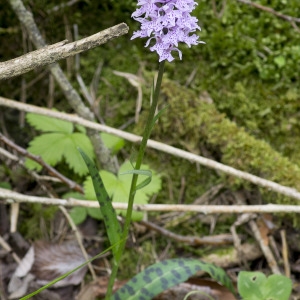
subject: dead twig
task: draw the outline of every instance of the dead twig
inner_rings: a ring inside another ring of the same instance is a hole
[[[138,89],[138,94],[136,102],[135,117],[135,123],[137,124],[139,119],[139,115],[142,107],[142,96],[143,98],[142,91],[142,81],[143,81],[141,77],[130,73],[121,72],[114,70],[113,73],[118,76],[126,78],[132,86],[133,86]]]
[[[285,274],[286,277],[290,278],[291,273],[288,254],[288,247],[286,237],[286,232],[285,230],[281,230],[280,232],[282,243],[282,254],[284,266]]]
[[[95,121],[94,115],[86,105],[83,102],[79,94],[73,87],[68,79],[63,72],[58,63],[52,63],[51,60],[47,63],[51,63],[49,66],[50,71],[67,99],[69,104],[77,114],[84,118],[93,122]],[[39,49],[47,46],[47,45],[41,33],[36,24],[31,12],[27,10],[22,1],[23,0],[7,0],[16,14],[20,22],[26,29],[30,39],[37,49]],[[109,149],[104,144],[100,136],[96,130],[88,128],[87,133],[94,147],[96,158],[103,168],[114,173],[117,173],[117,167]],[[98,34],[88,37],[92,39],[85,45],[79,41],[75,42],[74,47],[78,47],[76,51],[72,51],[72,45],[69,49],[69,44],[65,44],[65,42],[61,42],[61,47],[68,47],[66,52],[70,52],[74,54],[78,53],[82,50],[91,48],[100,44],[110,39],[110,35],[108,31],[106,36],[102,36],[103,38],[102,42],[100,42]],[[128,31],[128,27],[125,23],[120,24],[120,35],[125,33]],[[34,56],[34,61],[37,61]]]
[[[80,1],[78,0],[69,0],[71,1],[60,3],[62,4],[57,5],[52,8],[48,10],[47,11],[48,14],[50,14],[54,12],[56,12],[69,6],[69,7],[77,3],[78,2]]]
[[[218,13],[217,8],[217,6],[215,0],[212,0],[212,6],[214,14],[217,18],[221,18],[223,16],[226,6],[226,0],[223,0],[222,3],[222,7],[220,11]]]
[[[227,174],[247,181],[270,190],[295,199],[300,200],[300,192],[293,188],[287,187],[271,181],[259,177],[246,172],[241,171],[234,168],[204,157],[170,146],[163,143],[152,140],[148,140],[147,147],[158,150],[169,154],[178,157],[188,160],[188,161],[198,163],[207,167],[223,172]],[[84,119],[78,116],[50,110],[45,108],[41,108],[36,106],[22,103],[12,100],[6,98],[0,97],[0,106],[4,106],[48,116],[82,125],[88,128],[94,129],[98,131],[105,132],[135,143],[139,143],[141,141],[142,137],[104,125],[95,123]]]
[[[159,216],[159,220],[168,219],[165,223],[166,228],[178,226],[179,224],[187,222],[191,219],[192,213],[180,212],[182,213],[175,212],[175,213],[164,215]],[[198,205],[207,204],[215,198],[220,192],[224,187],[224,185],[223,184],[219,184],[217,185],[212,187],[202,195],[193,202],[192,205]]]
[[[300,205],[277,205],[273,204],[259,205],[189,205],[155,204],[134,204],[133,209],[136,211],[161,212],[190,212],[206,214],[231,214],[254,213],[300,213]],[[0,203],[12,203],[16,202],[21,203],[39,203],[47,205],[60,205],[68,207],[73,207],[78,206],[83,207],[98,208],[99,206],[97,201],[80,200],[71,198],[67,199],[63,199],[31,196],[22,194],[5,189],[0,188],[0,199],[4,199]],[[125,203],[113,202],[114,209],[127,210],[127,204]]]
[[[267,261],[269,266],[273,273],[274,274],[281,274],[275,258],[271,250],[270,249],[269,245],[266,244],[264,239],[263,238],[255,221],[253,220],[252,219],[249,223],[251,229],[256,240],[259,244],[262,251]]]
[[[246,259],[243,255],[242,248],[241,240],[238,235],[236,231],[236,228],[239,226],[243,225],[249,221],[250,220],[256,217],[256,215],[254,214],[242,214],[242,215],[238,217],[238,218],[230,228],[233,238],[234,246],[237,252],[238,256],[238,257],[243,264],[244,266],[248,267],[248,264]]]
[[[69,216],[65,208],[61,206],[60,207],[61,211],[65,214],[68,221],[74,232],[82,252],[86,260],[88,260],[88,257],[86,252],[83,246],[81,236],[74,223]],[[15,232],[17,229],[17,223],[19,207],[20,203],[12,203],[11,206],[11,228],[10,232]],[[36,180],[41,187],[44,192],[48,194],[50,198],[55,198],[54,196],[41,180],[40,176],[33,171],[27,170]],[[25,163],[16,156],[10,153],[4,149],[0,148],[0,153],[5,156],[12,160],[17,162],[22,166],[25,168],[24,164]],[[96,278],[95,273],[91,265],[89,263],[88,266],[92,275],[94,279]],[[0,243],[1,245],[1,240]]]
[[[0,80],[11,78],[28,72],[38,67],[45,66],[66,58],[96,47],[107,42],[107,41],[125,34],[128,32],[128,26],[124,23],[122,23],[117,25],[80,40],[70,43],[66,40],[57,43],[49,46],[46,46],[35,51],[30,52],[17,58],[4,62],[0,62]]]
[[[233,243],[233,239],[231,235],[229,234],[223,234],[215,236],[207,236],[203,237],[191,236],[184,236],[176,234],[157,225],[151,222],[145,221],[140,221],[140,223],[149,229],[153,230],[161,234],[162,235],[172,239],[178,242],[180,242],[194,246],[207,245],[219,246],[220,245],[232,244]]]
[[[45,168],[49,173],[58,178],[70,188],[75,190],[81,193],[85,193],[82,187],[73,181],[69,179],[60,173],[41,159],[40,157],[32,154],[23,148],[17,145],[13,142],[7,138],[1,133],[0,134],[0,140],[10,147],[15,150],[22,155],[29,158],[33,160]]]
[[[86,261],[89,260],[88,254],[87,253],[83,245],[82,240],[82,236],[78,230],[77,227],[73,221],[71,217],[65,208],[66,207],[60,206],[59,207],[60,209],[65,216],[68,221],[68,222],[75,234],[76,238],[81,250],[84,257]],[[97,278],[95,271],[93,268],[91,263],[88,263],[88,267],[94,280],[98,279]]]
[[[15,252],[12,252],[13,251],[9,244],[0,236],[0,244],[2,247],[4,249],[9,252],[11,252],[14,259],[18,264],[22,261],[21,260]]]

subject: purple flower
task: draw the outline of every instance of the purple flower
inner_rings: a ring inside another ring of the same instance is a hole
[[[172,51],[178,51],[180,60],[182,57],[182,52],[177,48],[179,42],[185,42],[189,47],[200,43],[204,44],[204,41],[198,41],[199,37],[195,34],[189,35],[198,29],[201,30],[197,23],[197,18],[190,15],[190,12],[194,9],[197,4],[194,0],[138,0],[138,6],[141,6],[131,15],[135,20],[141,23],[141,29],[133,33],[132,39],[139,37],[149,37],[145,47],[149,46],[151,41],[154,40],[155,44],[149,48],[152,51],[156,51],[159,56],[159,62],[166,60],[170,62],[175,59],[171,54]]]

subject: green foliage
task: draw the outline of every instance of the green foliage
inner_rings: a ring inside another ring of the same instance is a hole
[[[115,154],[124,147],[125,143],[126,142],[122,139],[116,136],[106,133],[102,132],[100,135],[106,147],[110,149],[111,150],[113,154]]]
[[[70,122],[60,120],[53,118],[31,113],[26,114],[27,122],[36,129],[42,131],[43,133],[32,140],[27,150],[33,154],[41,156],[44,161],[52,166],[54,166],[64,160],[73,171],[81,176],[87,174],[88,170],[82,160],[77,148],[79,145],[90,157],[94,157],[93,147],[88,137],[87,138],[85,128],[79,125],[74,125]],[[105,145],[112,150],[113,153],[117,153],[125,144],[124,140],[109,134],[101,133],[101,136]],[[26,166],[31,169],[36,169],[40,170],[41,166],[32,160],[26,159]],[[76,129],[79,132],[75,132]]]
[[[107,171],[103,170],[99,172],[102,179],[105,187],[109,195],[114,202],[120,202],[127,203],[128,198],[130,189],[130,186],[133,174],[124,174],[126,173],[133,170],[133,169],[129,161],[125,161],[120,167],[117,176]],[[155,171],[151,170],[152,174],[151,181],[148,185],[137,191],[135,201],[136,204],[146,204],[151,196],[156,193],[161,189],[161,179],[159,175]],[[91,177],[87,177],[84,183],[85,197],[90,200],[96,200],[96,196],[94,191]],[[88,214],[97,219],[102,219],[102,215],[100,214],[98,209],[88,208]],[[132,220],[141,220],[143,216],[144,212],[138,212],[134,211],[132,216]],[[146,179],[140,175],[138,181],[138,185],[142,183]],[[149,167],[146,165],[142,165],[142,170],[149,170]],[[121,210],[117,212],[125,216],[125,212]]]
[[[0,185],[0,187],[6,189],[11,190],[12,188],[10,183],[8,182],[2,182],[1,180]]]
[[[209,263],[207,263],[194,259],[170,259],[154,264],[147,268],[142,272],[138,274],[130,280],[113,295],[112,300],[122,299],[131,300],[145,299],[144,300],[151,299],[165,290],[180,283],[185,281],[190,277],[199,271],[206,271],[211,277],[225,286],[232,292],[235,293],[234,288],[229,277],[226,274],[224,270]]]
[[[85,220],[87,216],[87,209],[84,207],[73,207],[70,211],[69,213],[73,221],[76,225],[78,225],[85,221]]]
[[[72,219],[76,225],[80,224],[86,219],[87,215],[87,209],[84,207],[73,207],[69,212],[70,215]],[[73,198],[75,199],[84,200],[84,196],[80,193],[74,192],[70,192],[63,195],[63,199]]]
[[[241,271],[238,276],[238,289],[240,294],[244,300],[288,300],[291,294],[292,288],[292,281],[288,278],[282,275],[273,274],[267,278],[263,273],[259,272],[249,272]]]
[[[60,132],[69,133],[69,134],[73,132],[73,124],[69,122],[42,115],[40,115],[32,113],[27,113],[26,115],[26,119],[29,124],[36,129],[41,131],[44,132]]]
[[[34,138],[30,143],[30,145],[27,150],[31,153],[42,157],[45,162],[53,166],[64,160],[65,160],[67,164],[73,171],[81,176],[85,175],[88,171],[77,149],[80,144],[83,149],[89,156],[94,157],[93,147],[88,137],[83,132],[74,132],[74,127],[72,123],[48,117],[30,113],[29,112],[26,116],[27,121],[38,130],[44,132],[43,134]],[[31,169],[41,169],[40,165],[30,160],[26,160],[26,166]]]
[[[19,228],[20,232],[24,237],[25,239],[30,240],[44,239],[48,236],[51,222],[52,222],[58,210],[58,206],[44,206],[38,203],[34,203],[32,204],[28,204],[25,209],[20,210],[20,216],[22,221],[19,224]],[[44,224],[46,231],[41,230],[41,224]]]
[[[236,123],[231,121],[218,111],[213,103],[208,103],[204,97],[199,97],[190,90],[182,87],[169,80],[164,80],[162,88],[162,93],[166,101],[169,105],[168,110],[168,115],[162,115],[154,129],[154,139],[163,140],[168,136],[168,144],[181,147],[198,154],[200,149],[204,147],[208,152],[216,154],[222,162],[241,170],[244,170],[267,179],[275,181],[283,185],[294,187],[300,190],[300,170],[299,166],[295,164],[275,150],[265,141],[257,139],[252,136],[242,128],[238,127]],[[280,203],[295,203],[295,200],[286,198],[279,195],[275,196],[263,190],[265,200]],[[241,185],[241,181],[231,178],[229,181],[237,186]],[[249,107],[256,108],[250,102]]]
[[[111,245],[114,246],[113,249],[114,256],[116,256],[117,250],[116,244],[120,241],[121,227],[117,218],[116,213],[112,205],[112,201],[110,197],[107,192],[97,168],[93,162],[82,150],[83,149],[78,148],[78,149],[88,168],[93,184],[95,194],[100,206],[100,210],[106,227],[106,231]]]
[[[201,51],[210,67],[210,73],[219,72],[215,76],[219,80],[222,73],[227,75],[224,80],[233,78],[241,81],[241,76],[257,77],[265,81],[276,81],[280,78],[287,83],[291,79],[297,75],[294,66],[300,53],[293,50],[297,45],[295,34],[296,33],[291,24],[267,12],[236,1],[228,1],[222,13],[218,14],[222,9],[222,5],[217,6],[217,11],[213,11],[208,0],[200,1],[195,11],[202,25],[202,32],[201,37],[206,41],[206,45]],[[272,1],[260,1],[260,4],[265,5],[281,13],[295,17],[299,15],[300,9],[297,0],[292,0],[285,4],[280,0]],[[285,59],[285,69],[277,64],[276,60],[279,55]],[[196,49],[194,50],[200,53],[200,50]]]

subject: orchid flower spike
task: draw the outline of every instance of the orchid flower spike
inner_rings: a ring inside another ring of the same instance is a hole
[[[195,34],[189,35],[198,29],[201,30],[200,26],[196,23],[198,22],[197,18],[190,15],[190,12],[192,12],[197,4],[194,0],[138,0],[138,6],[141,6],[131,15],[135,20],[141,23],[141,29],[133,33],[132,39],[139,37],[143,38],[148,37],[145,47],[150,45],[151,40],[155,41],[154,45],[150,47],[150,51],[156,51],[159,56],[159,62],[166,60],[170,62],[174,60],[174,58],[171,54],[172,51],[177,51],[179,54],[179,58],[182,59],[182,53],[178,48],[178,43],[181,42],[186,43],[190,47],[199,43],[206,44],[202,41],[198,41],[199,36]]]

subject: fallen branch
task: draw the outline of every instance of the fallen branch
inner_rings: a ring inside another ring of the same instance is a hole
[[[273,274],[281,274],[276,260],[267,242],[266,244],[265,241],[261,234],[260,230],[259,230],[258,226],[254,220],[251,220],[249,223],[251,229],[256,240],[260,246],[261,249],[264,255]]]
[[[185,235],[185,236],[174,233],[164,228],[159,226],[154,223],[147,221],[140,221],[140,224],[144,225],[145,227],[158,233],[161,235],[174,240],[178,242],[187,244],[193,246],[208,245],[219,246],[233,243],[233,239],[231,234],[224,234],[205,236],[201,237],[195,236],[189,236]]]
[[[246,172],[241,171],[234,168],[215,161],[189,152],[152,140],[148,140],[147,146],[154,149],[188,160],[188,161],[198,163],[212,169],[218,170],[235,177],[240,178],[262,187],[267,188],[273,191],[295,199],[300,200],[300,192],[292,188],[284,186],[268,180],[259,177]],[[63,120],[82,125],[82,126],[111,134],[132,142],[137,143],[141,142],[142,137],[107,126],[88,121],[76,115],[72,115],[60,112],[56,112],[45,108],[42,108],[8,99],[0,97],[0,106],[4,106],[17,109],[23,111],[39,114]]]
[[[0,63],[0,80],[11,78],[28,72],[38,67],[44,66],[69,57],[96,47],[107,42],[107,41],[125,34],[128,32],[128,26],[124,23],[122,23],[117,25],[80,40],[70,43],[66,40],[57,43],[49,46],[44,47],[8,61]]]
[[[83,102],[79,94],[73,87],[63,72],[58,63],[53,63],[49,65],[49,67],[51,73],[67,99],[69,104],[77,114],[86,119],[91,121],[95,120],[94,114],[91,111]],[[47,46],[46,42],[36,24],[32,14],[23,4],[22,0],[8,0],[8,1],[19,20],[26,30],[30,38],[30,39],[37,49],[43,48]],[[97,160],[105,170],[117,173],[117,167],[113,158],[108,148],[104,144],[100,136],[97,131],[87,128],[87,134],[93,145]],[[121,25],[121,27],[126,27],[123,29],[128,30],[127,24]],[[91,44],[97,43],[97,38],[96,41],[91,41]]]
[[[48,172],[50,174],[54,176],[64,183],[70,188],[79,192],[82,193],[84,192],[82,187],[73,181],[63,175],[44,161],[38,156],[32,154],[27,151],[10,140],[6,137],[0,132],[0,141],[1,141],[7,145],[15,150],[22,155],[29,158],[33,160],[45,168]],[[2,150],[0,153],[4,154],[2,152]]]
[[[257,213],[300,213],[300,206],[294,205],[277,205],[273,204],[259,205],[191,205],[154,204],[136,204],[132,207],[135,211],[156,212],[169,212],[173,211],[182,212],[190,212],[208,214],[228,214]],[[73,207],[77,206],[82,207],[99,208],[99,205],[97,201],[71,199],[63,199],[40,197],[26,195],[0,188],[0,199],[0,203],[10,204],[13,203],[38,203],[48,205],[59,205],[67,207]],[[127,210],[127,203],[121,203],[113,202],[114,209]]]

